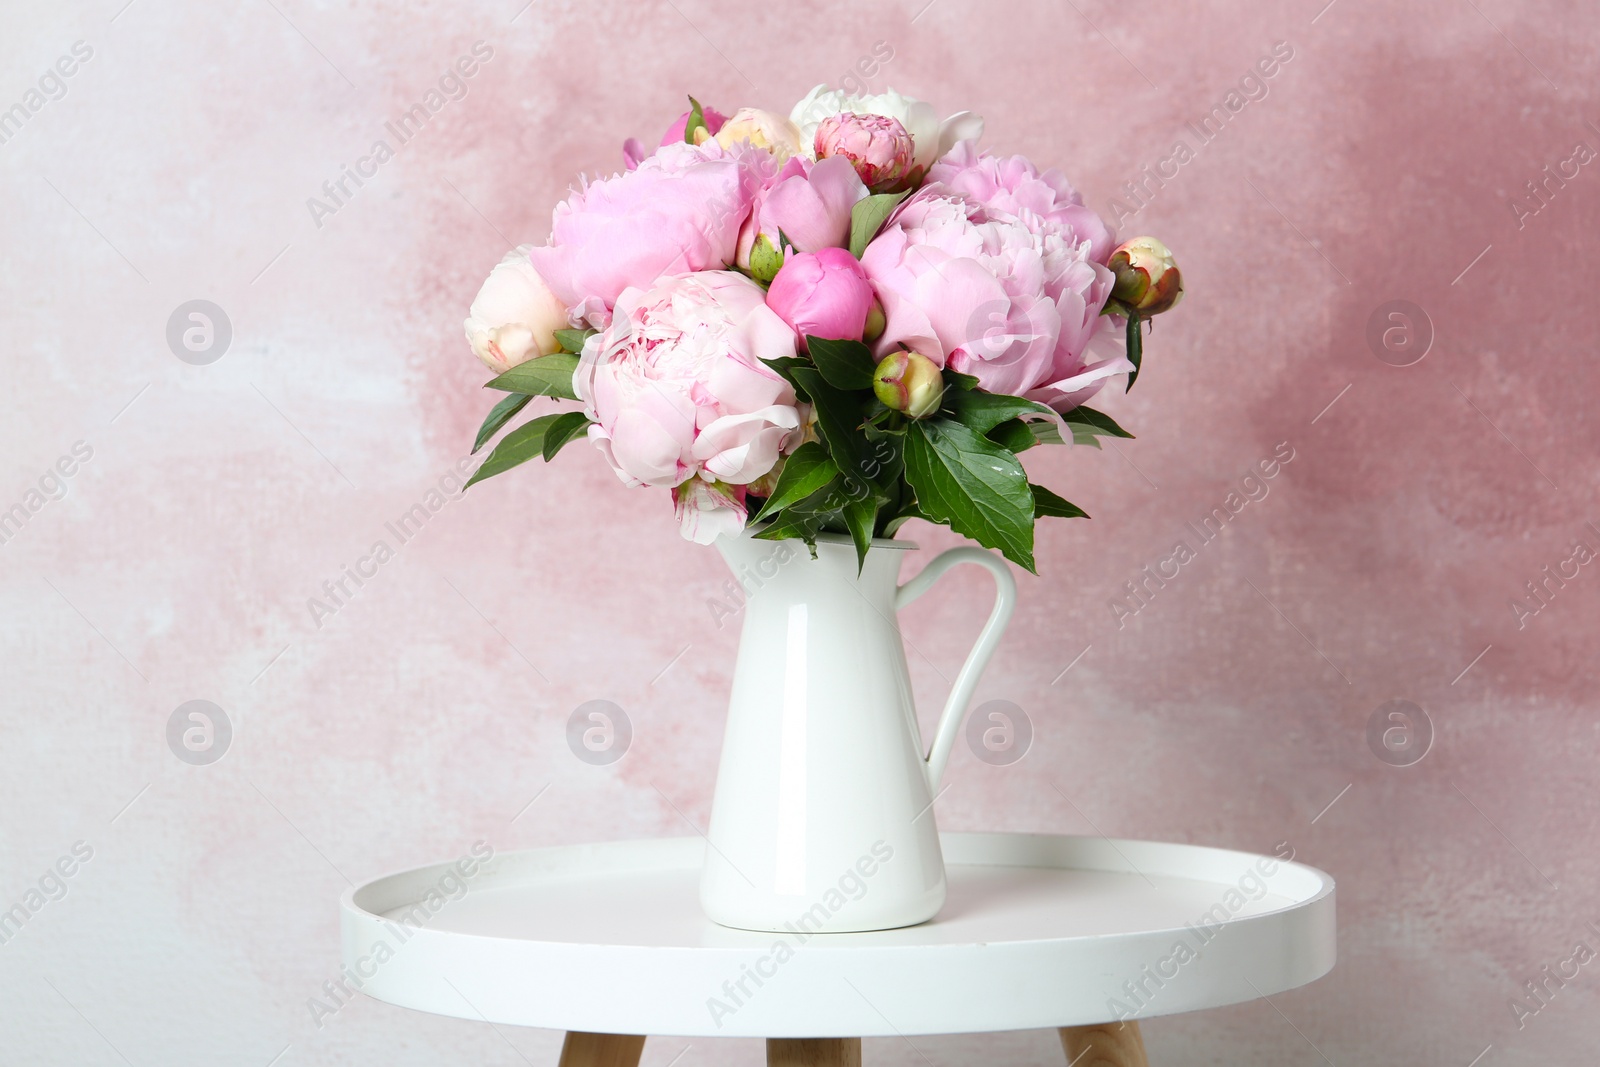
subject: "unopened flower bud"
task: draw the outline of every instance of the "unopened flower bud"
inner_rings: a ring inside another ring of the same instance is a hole
[[[817,159],[842,156],[848,159],[872,193],[895,192],[909,187],[915,148],[912,136],[898,119],[887,115],[845,113],[826,117],[817,127],[813,147]]]
[[[1111,300],[1119,313],[1136,312],[1143,319],[1168,310],[1179,302],[1182,294],[1181,276],[1170,250],[1159,240],[1146,236],[1127,241],[1114,250],[1106,266],[1116,275]]]
[[[760,234],[756,239],[750,251],[749,264],[750,273],[754,280],[766,284],[771,283],[783,266],[785,258],[783,254],[766,234]]]
[[[875,297],[869,308],[864,331],[864,341],[870,344],[878,340],[882,335],[886,327],[886,316],[881,304]]]
[[[901,350],[889,354],[879,362],[873,380],[874,394],[889,408],[903,412],[912,418],[919,419],[932,414],[938,409],[944,388],[941,371],[933,361],[919,353]]]

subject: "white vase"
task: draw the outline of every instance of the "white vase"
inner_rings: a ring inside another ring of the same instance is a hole
[[[874,540],[861,572],[849,538],[821,535],[815,559],[800,541],[767,542],[745,535],[716,542],[745,592],[744,616],[701,882],[702,909],[715,923],[743,929],[808,933],[892,929],[932,919],[945,901],[946,881],[933,809],[938,784],[978,679],[1008,623],[1015,601],[1015,582],[1001,557],[975,548],[955,548],[936,557],[910,583],[896,585],[909,542]],[[989,569],[997,585],[994,609],[954,683],[926,754],[920,737],[896,612],[926,591],[943,573],[964,562]]]

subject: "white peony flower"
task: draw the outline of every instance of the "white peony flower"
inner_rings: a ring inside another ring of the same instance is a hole
[[[531,358],[557,351],[554,330],[565,328],[568,323],[567,309],[551,291],[529,259],[529,246],[525,245],[512,250],[491,272],[473,302],[464,325],[466,336],[476,356],[498,374]]]
[[[915,147],[913,166],[926,169],[960,140],[979,140],[983,131],[983,118],[967,111],[959,112],[940,122],[931,104],[905,96],[891,89],[875,95],[853,95],[818,84],[792,110],[790,118],[799,129],[801,148],[808,157],[815,158],[814,140],[818,126],[825,118],[842,113],[885,115],[899,120],[912,137]]]

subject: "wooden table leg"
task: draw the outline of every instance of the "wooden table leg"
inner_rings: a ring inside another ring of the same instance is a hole
[[[1138,1023],[1130,1021],[1089,1026],[1059,1028],[1059,1035],[1069,1067],[1149,1067]]]
[[[607,1034],[583,1032],[568,1032],[565,1037],[559,1063],[560,1067],[638,1067],[645,1040],[645,1036]]]
[[[861,1038],[780,1039],[768,1038],[767,1043],[767,1067],[861,1067]]]

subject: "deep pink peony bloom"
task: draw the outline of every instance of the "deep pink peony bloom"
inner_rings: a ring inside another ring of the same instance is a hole
[[[1052,228],[1027,225],[1030,220],[986,219],[983,206],[955,195],[947,186],[930,185],[911,196],[866,250],[861,261],[885,311],[886,329],[876,345],[879,358],[902,345],[928,356],[940,365],[977,377],[985,391],[1030,396],[1063,410],[1082,402],[1108,377],[1131,369],[1131,363],[1096,337],[1114,327],[1099,315],[1115,281],[1109,269],[1089,258],[1090,241],[1074,242]]]
[[[874,193],[895,191],[908,186],[915,155],[913,138],[900,121],[892,116],[845,113],[824,118],[816,130],[813,148],[818,159],[841,156],[849,160],[868,189]]]
[[[980,206],[977,220],[1016,221],[1023,218],[1031,228],[1058,234],[1073,243],[1089,241],[1088,259],[1105,264],[1115,244],[1114,234],[1098,214],[1083,204],[1083,199],[1056,168],[1043,172],[1023,156],[1001,157],[979,153],[973,141],[961,141],[931,167],[927,176],[928,183],[939,183]]]
[[[589,434],[626,485],[677,486],[681,519],[685,500],[696,501],[690,510],[698,524],[714,505],[701,489],[683,484],[697,478],[711,484],[724,499],[743,499],[725,486],[743,486],[769,472],[786,446],[799,434],[800,421],[793,389],[760,360],[795,355],[795,334],[765,303],[761,286],[734,272],[708,271],[662,278],[648,291],[630,287],[619,296],[611,326],[588,341],[573,381],[592,421]]]
[[[814,253],[791,253],[771,283],[766,298],[768,306],[793,328],[804,344],[804,337],[861,340],[874,295],[872,287],[857,259],[844,248],[826,248]]]
[[[733,261],[740,232],[755,194],[772,170],[770,156],[742,147],[731,151],[711,141],[703,145],[669,144],[639,163],[636,169],[582,186],[555,208],[549,245],[531,248],[530,259],[552,290],[570,308],[582,308],[593,322],[596,303],[609,310],[626,287],[648,288],[662,275],[721,269]]]
[[[757,237],[764,234],[775,247],[779,247],[780,235],[787,238],[799,252],[815,252],[827,247],[843,247],[848,244],[852,207],[869,193],[847,158],[838,158],[813,162],[797,156],[789,159],[754,197],[751,212],[738,239],[737,264],[748,268],[751,249]]]
[[[685,111],[664,134],[659,145],[664,146],[675,143],[685,143],[685,135],[691,111]],[[719,132],[726,120],[726,116],[712,108],[702,106],[702,112],[709,134],[713,136]]]

